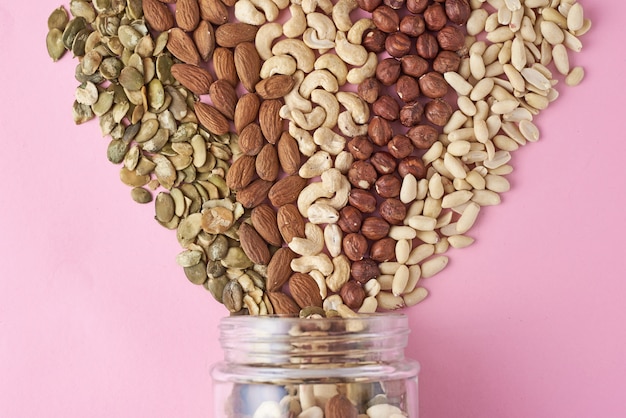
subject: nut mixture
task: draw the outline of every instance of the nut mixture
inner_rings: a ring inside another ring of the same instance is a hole
[[[540,137],[533,118],[558,98],[557,82],[573,87],[583,81],[584,69],[571,65],[569,55],[582,49],[580,38],[592,27],[577,0],[92,0],[70,0],[69,11],[60,6],[49,16],[46,43],[50,57],[56,61],[68,50],[78,59],[73,117],[77,125],[98,118],[103,135],[111,137],[106,157],[120,168],[120,180],[131,188],[131,198],[141,204],[153,202],[156,222],[174,231],[183,251],[175,257],[190,282],[203,286],[233,314],[294,314],[312,306],[350,314],[390,310],[416,305],[428,295],[424,281],[442,271],[449,263],[448,250],[472,245],[470,232],[484,206],[497,205],[509,187],[512,152]]]

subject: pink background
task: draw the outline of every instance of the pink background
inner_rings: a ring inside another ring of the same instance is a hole
[[[69,55],[54,65],[45,52],[46,18],[59,1],[43,0],[28,9],[18,1],[3,1],[0,6],[0,75],[2,94],[0,117],[0,219],[3,225],[0,237],[0,417],[210,417],[211,393],[210,364],[222,358],[215,327],[226,311],[204,290],[190,284],[174,261],[179,249],[174,233],[159,227],[153,219],[153,205],[136,205],[118,177],[118,168],[106,160],[107,139],[101,137],[96,121],[76,128],[71,117],[75,61]],[[595,26],[583,39],[585,50],[572,60],[588,70],[584,83],[575,89],[561,85],[561,98],[537,119],[543,139],[514,153],[513,190],[506,194],[502,206],[485,209],[472,234],[478,241],[471,248],[450,251],[451,263],[445,273],[423,282],[432,295],[410,313],[412,333],[407,354],[423,363],[420,378],[421,414],[422,418],[456,417],[611,418],[626,417],[626,256],[623,242],[626,231],[624,172],[626,148],[624,129],[625,56],[623,29],[626,4],[617,0],[583,3]]]

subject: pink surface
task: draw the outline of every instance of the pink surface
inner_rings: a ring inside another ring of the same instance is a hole
[[[141,206],[130,200],[129,189],[118,180],[118,168],[106,160],[107,139],[102,138],[96,121],[76,128],[71,117],[75,62],[69,55],[54,65],[45,52],[46,18],[58,2],[44,0],[29,8],[15,1],[0,4],[0,77],[2,81],[0,175],[4,185],[0,198],[0,219],[4,224],[0,239],[0,417],[208,417],[211,403],[210,364],[221,358],[216,325],[225,312],[204,290],[190,284],[174,261],[179,248],[173,233],[155,224],[152,205]],[[451,263],[445,273],[423,282],[432,295],[410,313],[413,332],[407,354],[421,362],[421,417],[617,418],[626,416],[626,287],[624,162],[626,147],[624,134],[625,46],[622,28],[626,5],[616,0],[583,3],[595,26],[583,39],[586,48],[573,61],[586,67],[587,79],[577,88],[560,87],[561,98],[537,119],[543,139],[513,154],[512,190],[506,194],[502,205],[485,210],[472,234],[478,240],[471,248],[450,251]]]

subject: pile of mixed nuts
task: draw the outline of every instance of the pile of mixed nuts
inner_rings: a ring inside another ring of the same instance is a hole
[[[560,76],[570,87],[582,81],[584,69],[570,66],[569,53],[582,50],[580,38],[592,25],[577,0],[198,0],[70,0],[69,9],[57,8],[48,19],[47,50],[54,61],[69,51],[78,59],[75,76],[79,82],[72,111],[77,125],[97,117],[103,134],[110,137],[107,159],[121,165],[120,180],[131,188],[131,198],[140,203],[154,202],[157,222],[174,231],[183,250],[176,258],[191,283],[202,285],[232,313],[265,314],[294,314],[312,305],[345,315],[414,306],[428,295],[420,280],[437,274],[448,265],[447,249],[469,247],[474,240],[468,234],[484,206],[497,205],[510,186],[505,176],[512,173],[511,152],[540,138],[533,118],[559,96],[555,87]]]

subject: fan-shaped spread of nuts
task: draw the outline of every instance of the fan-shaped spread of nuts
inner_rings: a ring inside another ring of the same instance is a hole
[[[449,250],[466,247],[474,241],[469,233],[484,206],[497,205],[509,187],[511,152],[540,138],[533,118],[558,97],[558,78],[571,87],[582,81],[584,69],[570,65],[569,55],[582,49],[580,38],[592,25],[577,0],[107,0],[70,0],[69,13],[61,6],[50,15],[46,42],[50,56],[56,62],[68,49],[78,59],[73,117],[77,125],[97,117],[103,134],[110,137],[107,159],[121,165],[120,180],[132,188],[131,197],[140,204],[154,201],[156,222],[174,231],[183,250],[176,258],[191,283],[202,285],[232,313],[265,314],[294,314],[311,305],[345,313],[390,310],[416,305],[428,295],[424,281],[446,268]]]

